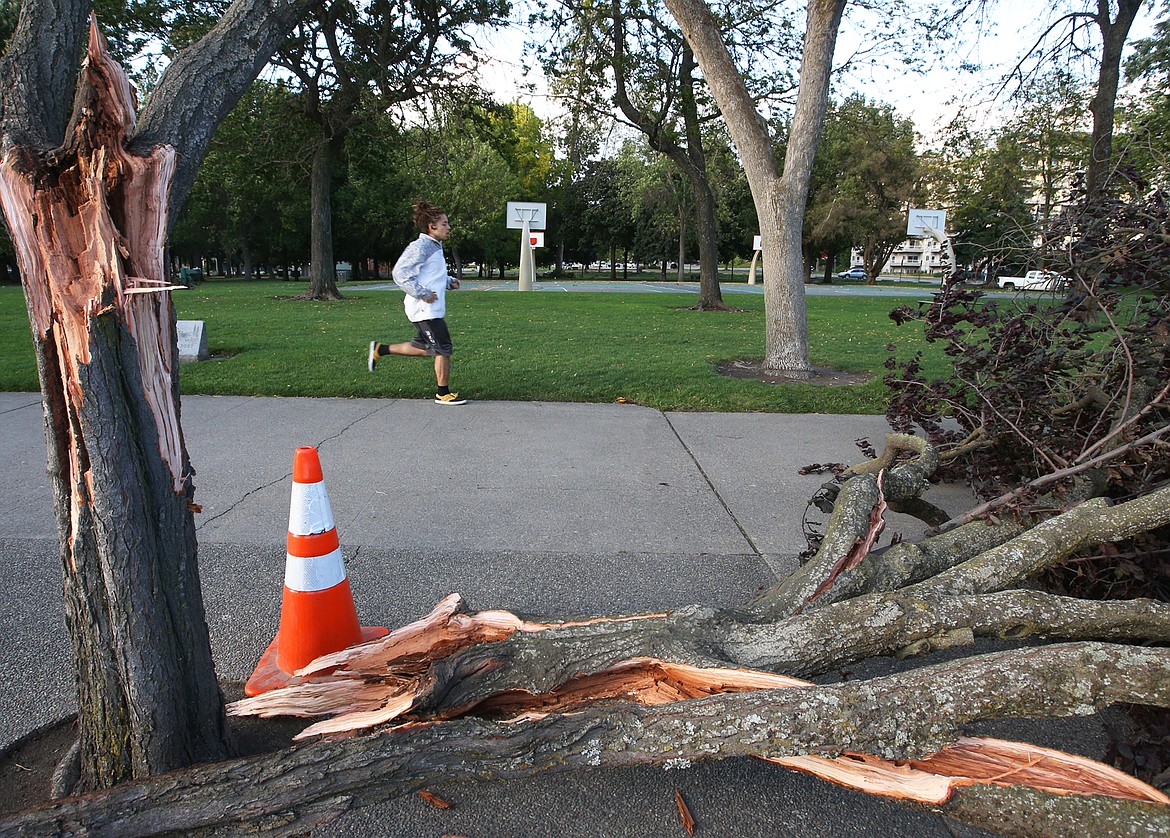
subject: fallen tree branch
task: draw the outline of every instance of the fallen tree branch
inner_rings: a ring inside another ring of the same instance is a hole
[[[1170,823],[1165,806],[1117,800],[1111,798],[1053,794],[1021,786],[999,787],[982,785],[956,789],[946,804],[924,807],[929,810],[996,833],[1027,838],[1132,838],[1136,836],[1164,836],[1170,833]]]
[[[353,711],[387,713],[382,722],[413,708],[427,716],[450,717],[479,702],[505,692],[548,693],[581,674],[606,671],[626,660],[647,657],[691,666],[765,669],[795,677],[811,677],[873,656],[919,654],[942,646],[971,645],[976,637],[1039,638],[1049,640],[1170,641],[1170,605],[1144,600],[1097,602],[1031,591],[1006,591],[997,594],[927,599],[900,592],[876,594],[769,623],[748,622],[734,612],[691,606],[663,615],[553,625],[524,621],[506,612],[455,613],[458,595],[447,596],[431,614],[382,638],[318,660],[310,668],[340,667],[337,678],[350,678],[356,685],[338,686],[335,681],[302,690],[274,691],[233,705],[236,712],[314,716],[342,712],[345,694]],[[383,700],[406,689],[416,693],[395,709]],[[419,678],[429,677],[425,703],[418,701]],[[496,626],[494,635],[470,629],[475,626]],[[382,692],[371,687],[377,678]]]
[[[1004,506],[1024,493],[1083,473],[1099,466],[1145,444],[1155,441],[1170,432],[1170,425],[1165,425],[1140,438],[1124,445],[1117,447],[1086,461],[1042,475],[1031,481],[983,504],[943,524],[939,530],[946,530],[978,519]]]
[[[1085,546],[1110,541],[1118,541],[1170,523],[1170,487],[1165,487],[1127,502],[1110,506],[1105,499],[1092,499],[1035,526],[1010,541],[905,590],[923,596],[983,593],[1001,590],[1056,564]]]
[[[840,574],[830,589],[807,605],[807,609],[814,609],[868,593],[895,591],[907,585],[925,580],[1007,542],[1026,531],[1026,527],[1021,522],[1009,520],[993,524],[976,521],[917,542],[902,542],[870,554],[855,567]]]
[[[916,455],[914,470],[923,478],[928,478],[938,466],[938,457],[933,447],[924,439],[911,434],[887,433],[884,451],[878,457],[846,469],[842,474],[843,479],[865,474],[876,474],[884,470],[889,470],[894,467],[901,452],[911,452]]]
[[[876,475],[862,475],[846,481],[838,494],[821,543],[815,555],[795,571],[748,603],[747,608],[762,619],[774,619],[794,613],[816,596],[829,581],[842,559],[850,554],[858,543],[863,540],[870,527],[870,514],[880,498]]]
[[[957,740],[965,723],[990,718],[1082,715],[1119,701],[1170,707],[1170,650],[1091,643],[1078,643],[992,654],[869,681],[725,695],[652,707],[618,705],[511,725],[468,718],[437,724],[415,724],[370,735],[308,745],[257,758],[219,763],[57,802],[0,821],[0,835],[98,832],[126,837],[244,825],[269,834],[288,834],[305,828],[304,811],[317,823],[328,808],[343,810],[371,786],[403,793],[440,779],[521,777],[546,772],[667,763],[678,765],[750,754],[778,757],[812,754],[869,753],[887,759],[922,758]],[[1152,816],[1146,804],[1109,802],[1118,823]],[[1165,831],[1170,829],[1170,808],[1153,811]],[[1036,824],[1044,823],[1045,812],[1036,812]],[[1048,822],[1059,822],[1063,814],[1057,811]]]
[[[1105,602],[1075,599],[1034,591],[1013,590],[995,594],[927,599],[904,593],[874,594],[768,624],[722,624],[706,646],[718,648],[725,659],[746,667],[772,670],[799,677],[812,677],[874,656],[923,653],[942,646],[971,645],[977,637],[1060,640],[1086,639],[1140,642],[1170,642],[1170,605],[1143,599]]]
[[[856,568],[871,552],[885,526],[885,513],[888,508],[882,488],[882,479],[883,471],[879,471],[875,482],[877,490],[877,499],[869,513],[866,530],[858,539],[847,554],[838,559],[829,570],[828,576],[798,608],[803,609],[831,589],[840,575]]]

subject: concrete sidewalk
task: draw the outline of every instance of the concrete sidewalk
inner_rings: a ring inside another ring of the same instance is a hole
[[[805,503],[826,477],[798,475],[803,464],[861,459],[854,440],[865,436],[879,447],[887,425],[877,416],[665,413],[632,405],[477,402],[449,408],[428,401],[187,397],[182,401],[183,425],[196,476],[201,570],[217,668],[223,679],[244,680],[275,632],[279,614],[293,449],[302,444],[317,447],[362,623],[395,626],[424,614],[447,592],[460,591],[474,608],[502,608],[548,616],[632,612],[700,603],[734,606],[796,567]],[[679,772],[645,769],[478,784],[455,784],[436,791],[457,805],[442,812],[409,795],[345,816],[321,834],[428,836],[648,836],[681,834],[673,790],[682,789],[705,835],[953,835],[964,827],[752,760],[732,760]],[[55,528],[47,479],[39,394],[0,394],[0,585],[6,603],[0,613],[0,747],[74,710],[69,644],[64,634]],[[933,490],[931,500],[954,513],[968,504],[965,491]],[[916,538],[922,524],[901,518],[886,528]]]

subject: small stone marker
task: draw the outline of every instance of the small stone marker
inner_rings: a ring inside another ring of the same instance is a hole
[[[209,356],[208,345],[204,320],[177,320],[176,324],[177,328],[177,340],[179,359],[182,362],[207,360]]]

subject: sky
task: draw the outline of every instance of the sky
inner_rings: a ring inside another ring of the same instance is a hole
[[[868,95],[893,105],[901,113],[914,119],[917,129],[929,142],[941,127],[963,108],[974,112],[978,120],[991,126],[1000,119],[1008,106],[1003,95],[995,95],[1001,88],[1001,80],[1036,43],[1043,33],[1058,18],[1058,9],[1067,9],[1068,5],[1034,0],[1001,1],[992,5],[991,13],[982,27],[969,27],[967,36],[955,42],[943,61],[932,61],[927,73],[905,73],[896,68],[874,67],[872,74],[859,73],[851,80]],[[1131,29],[1128,42],[1151,35],[1159,8],[1148,2]],[[838,61],[844,60],[863,38],[859,26],[843,27],[836,54]],[[981,66],[980,72],[963,71],[959,66],[963,63]],[[915,37],[926,39],[925,27],[919,27]],[[1095,79],[1096,67],[1081,67]]]
[[[963,107],[976,117],[976,124],[994,125],[1007,108],[1002,98],[991,97],[998,81],[1034,43],[1053,16],[1054,3],[1037,0],[1002,0],[993,4],[990,17],[978,33],[973,26],[966,27],[967,35],[948,44],[943,59],[928,58],[928,24],[910,28],[897,36],[902,45],[926,64],[925,72],[911,71],[889,54],[882,55],[881,42],[892,42],[895,36],[883,30],[884,22],[858,7],[849,7],[838,40],[834,61],[838,66],[848,62],[851,68],[836,78],[834,94],[840,99],[856,90],[878,101],[893,105],[900,114],[911,117],[927,145],[935,141],[939,130]],[[543,118],[557,114],[557,105],[549,99],[537,70],[524,79],[522,72],[524,33],[517,29],[487,35],[483,42],[493,61],[483,77],[500,101],[519,101],[530,105]],[[1149,3],[1131,31],[1130,41],[1151,34],[1158,8]],[[977,74],[959,68],[963,62],[983,67]],[[525,84],[536,85],[536,95],[526,89]]]

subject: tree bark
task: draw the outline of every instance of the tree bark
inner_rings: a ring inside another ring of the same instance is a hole
[[[174,150],[162,146],[146,159],[128,154],[124,144],[135,115],[128,84],[93,26],[76,111],[62,147],[32,171],[10,151],[0,168],[4,207],[27,277],[25,287],[46,408],[50,469],[55,485],[68,625],[78,668],[79,734],[84,788],[94,788],[227,755],[228,745],[221,698],[215,680],[197,570],[192,501],[194,488],[179,421],[173,308],[166,290],[162,257]]]
[[[717,23],[704,0],[666,0],[692,48],[741,157],[757,211],[764,254],[764,287],[766,322],[765,368],[798,379],[811,377],[802,257],[802,228],[811,169],[826,110],[832,59],[845,0],[814,0],[808,4],[807,23],[796,108],[789,135],[783,175],[776,172],[770,135],[723,41]]]
[[[509,724],[466,718],[439,724],[413,725],[368,736],[319,742],[260,758],[222,763],[134,784],[86,798],[66,800],[0,821],[0,835],[48,831],[84,831],[131,836],[243,826],[270,834],[300,833],[360,801],[362,791],[376,784],[381,795],[389,785],[407,791],[430,783],[476,777],[513,778],[548,772],[669,763],[675,767],[734,756],[755,755],[777,758],[865,753],[888,759],[922,759],[959,740],[959,725],[981,719],[1085,714],[1119,700],[1170,706],[1170,680],[1164,677],[1170,651],[1073,643],[1060,647],[995,654],[879,679],[833,685],[757,690],[647,707],[625,704]],[[1170,827],[1170,806],[1109,798],[1101,803],[1119,826],[1141,820],[1163,830]],[[1058,834],[1068,812],[1058,795],[1040,795],[1046,804],[1033,813],[1035,830]],[[1095,811],[1094,798],[1073,800],[1074,808]],[[973,817],[988,816],[981,806],[972,806]]]
[[[321,139],[314,153],[311,174],[311,252],[310,285],[304,297],[310,300],[338,300],[343,298],[337,287],[332,225],[333,214],[332,205],[333,174],[344,143],[344,138],[332,137]]]
[[[1116,19],[1111,19],[1111,4],[1102,0],[1098,0],[1098,9],[1094,17],[1102,36],[1102,51],[1096,90],[1089,107],[1093,117],[1089,163],[1086,172],[1086,192],[1090,199],[1098,197],[1110,175],[1112,164],[1112,141],[1116,100],[1120,78],[1120,67],[1124,48],[1130,29],[1143,0],[1118,0]]]
[[[174,316],[165,278],[163,246],[167,229],[186,191],[180,181],[195,169],[217,122],[234,104],[307,1],[236,0],[209,35],[180,55],[165,73],[136,126],[136,107],[126,77],[106,53],[96,26],[90,29],[87,61],[78,84],[77,67],[85,40],[89,2],[31,0],[22,4],[20,23],[2,63],[0,198],[17,249],[42,389],[49,465],[60,541],[68,626],[76,662],[82,787],[94,788],[222,757],[229,751],[222,701],[215,678],[201,596],[191,504],[195,487],[180,425]],[[214,75],[202,74],[203,61],[215,66]]]
[[[681,107],[687,144],[685,155],[687,161],[686,172],[691,181],[696,206],[700,264],[700,296],[698,306],[699,310],[722,310],[726,308],[722,299],[718,277],[718,226],[715,196],[708,176],[705,153],[695,94],[695,59],[690,47],[684,45],[680,67]]]

